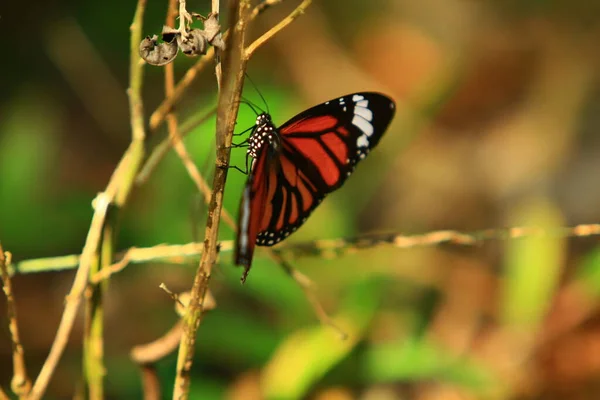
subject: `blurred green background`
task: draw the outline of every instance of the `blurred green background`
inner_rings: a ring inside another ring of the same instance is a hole
[[[379,90],[397,99],[399,113],[382,142],[341,190],[329,196],[304,226],[285,243],[350,237],[369,232],[421,233],[439,229],[470,230],[527,225],[553,228],[600,221],[600,51],[600,2],[585,1],[344,0],[314,2],[306,14],[257,52],[248,71],[267,101],[278,125],[306,107],[355,91]],[[300,257],[291,263],[317,283],[319,299],[351,338],[342,342],[331,328],[320,326],[301,290],[280,268],[259,251],[246,286],[239,285],[240,270],[232,266],[230,252],[223,252],[210,285],[218,305],[200,326],[192,380],[192,398],[268,399],[596,399],[600,393],[600,255],[597,238],[540,237],[488,242],[469,248],[446,245],[404,249],[382,246],[331,257]],[[74,2],[65,0],[4,4],[0,21],[5,33],[0,99],[0,241],[16,260],[80,253],[91,218],[91,200],[106,184],[130,137],[127,97],[129,32],[135,1]],[[128,356],[132,346],[157,339],[177,321],[172,300],[157,286],[163,281],[174,293],[189,289],[198,263],[192,261],[184,265],[148,264],[131,266],[112,279],[106,300],[106,392],[109,399],[142,398],[140,373]],[[177,156],[171,151],[147,183],[135,189],[121,225],[118,248],[202,240],[206,208]],[[15,276],[14,286],[23,343],[31,375],[36,376],[53,340],[73,271]],[[71,398],[81,378],[81,324],[77,324],[70,344],[50,386],[48,399]],[[216,89],[212,68],[203,72],[177,110],[181,120],[215,107]],[[201,172],[211,177],[214,154],[214,118],[186,137],[186,144]],[[163,69],[145,66],[144,98],[147,117],[164,97]],[[11,376],[11,352],[3,297],[0,310],[0,384],[7,390]],[[263,14],[253,26],[253,38],[284,17],[297,3],[289,0]],[[143,34],[160,33],[167,3],[149,0]],[[229,176],[224,206],[236,216],[244,176],[234,171]],[[164,398],[170,398],[176,359],[174,355],[157,364]],[[240,131],[253,123],[253,112],[242,105],[238,126]],[[195,60],[180,55],[174,64],[179,78]],[[207,14],[209,1],[188,1],[188,9]],[[260,98],[250,85],[243,95],[261,105]],[[244,150],[233,150],[236,165],[243,164]],[[223,224],[221,239],[232,240],[232,231]]]

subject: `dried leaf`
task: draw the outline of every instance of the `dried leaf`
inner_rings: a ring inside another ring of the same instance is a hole
[[[209,43],[220,50],[225,50],[225,44],[222,38],[221,31],[221,27],[218,20],[218,13],[210,13],[204,21],[204,27],[205,35]]]
[[[168,64],[176,57],[178,49],[177,41],[173,40],[175,36],[171,37],[171,42],[166,41],[160,44],[157,42],[158,36],[154,35],[151,37],[147,37],[140,42],[139,51],[140,56],[149,64],[158,66],[162,66]],[[163,33],[163,40],[165,37]]]
[[[185,40],[179,34],[177,37],[177,41],[180,48],[183,53],[189,56],[195,56],[205,54],[208,46],[208,41],[203,30],[197,29],[193,29],[188,32],[188,36]]]

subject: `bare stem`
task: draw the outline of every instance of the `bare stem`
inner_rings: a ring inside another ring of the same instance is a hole
[[[128,198],[136,176],[144,158],[144,141],[146,136],[144,126],[143,105],[141,97],[141,91],[143,76],[143,64],[138,53],[138,48],[141,38],[143,15],[145,10],[146,0],[138,0],[136,11],[131,28],[130,86],[128,90],[130,107],[132,134],[132,142],[113,173],[105,191],[97,196],[95,203],[95,210],[80,261],[80,265],[65,304],[65,309],[49,354],[37,378],[30,395],[30,399],[40,399],[43,395],[61,357],[69,338],[81,300],[82,295],[87,285],[92,264],[98,260],[100,243],[104,239],[104,243],[112,242],[113,234],[112,225],[105,226],[106,219],[109,205],[114,202],[118,209],[124,205]],[[100,353],[95,358],[94,367],[99,371],[100,381],[96,380],[90,388],[94,391],[94,397],[101,398],[103,394],[101,381],[103,374],[102,358]],[[102,325],[98,324],[94,329],[96,333],[91,342],[101,346],[102,334]],[[108,265],[112,262],[112,243],[110,249],[103,249],[104,262]],[[96,317],[101,319],[101,310],[96,307],[93,313],[99,312]],[[103,229],[110,226],[108,233]]]
[[[11,390],[21,398],[23,398],[28,394],[31,388],[31,382],[27,373],[24,355],[24,350],[20,340],[18,325],[16,305],[12,290],[12,286],[7,267],[7,257],[10,262],[10,253],[5,253],[0,243],[0,270],[3,286],[3,290],[6,297],[7,313],[9,329],[11,337],[13,362],[13,377],[11,381]]]
[[[97,254],[99,244],[101,239],[102,231],[107,212],[108,207],[111,201],[111,196],[106,193],[100,193],[95,200],[95,211],[83,250],[80,265],[76,275],[71,289],[66,299],[65,306],[57,332],[49,354],[38,376],[30,394],[29,399],[41,399],[46,389],[50,379],[66,346],[81,300],[82,295],[87,285],[87,281],[92,262]]]
[[[222,82],[222,68],[220,52],[218,49],[215,49],[215,73],[218,89],[220,93]],[[217,16],[217,20],[219,18],[220,10],[220,0],[211,0],[211,10],[212,14]]]
[[[584,237],[600,235],[600,224],[582,224],[572,227],[566,227],[550,230],[533,227],[515,227],[507,229],[493,229],[471,232],[461,232],[448,230],[428,232],[424,234],[404,235],[392,233],[371,235],[363,235],[357,238],[348,239],[340,238],[282,245],[272,252],[301,257],[323,257],[324,253],[331,254],[351,249],[355,251],[374,247],[381,244],[389,244],[397,248],[411,248],[437,245],[445,243],[470,246],[490,240],[508,240],[516,238],[544,235],[555,237]],[[192,258],[202,255],[203,243],[192,242],[187,244],[165,245],[160,245],[144,248],[131,248],[121,252],[116,256],[119,260],[110,266],[107,271],[103,271],[91,278],[95,282],[104,279],[109,275],[119,272],[129,263],[168,262],[175,264],[186,263]],[[15,271],[22,274],[66,270],[78,267],[81,255],[72,255],[26,260],[22,261],[15,266],[9,265],[8,269],[9,275],[13,275]],[[221,241],[220,246],[220,252],[228,252],[233,250],[233,241]]]
[[[141,169],[136,179],[136,184],[141,185],[145,183],[163,158],[164,158],[172,146],[172,141],[168,135],[167,138],[163,140],[157,145],[153,149],[151,153]],[[216,108],[213,109],[205,114],[192,116],[181,125],[180,134],[182,138],[184,137],[197,127],[208,121],[209,118],[216,114]]]
[[[217,149],[216,165],[213,182],[213,191],[210,203],[202,257],[195,277],[191,292],[191,299],[183,319],[184,323],[184,329],[179,348],[177,367],[173,399],[187,399],[189,394],[190,374],[195,347],[196,333],[201,320],[204,298],[207,292],[208,284],[217,255],[219,224],[223,201],[223,196],[230,156],[231,143],[241,95],[246,65],[244,57],[244,43],[250,5],[250,0],[240,0],[236,7],[231,14],[237,21],[232,34],[228,41],[224,64],[222,88],[220,94],[217,115],[217,131],[216,135]]]
[[[159,400],[162,398],[161,393],[160,381],[155,366],[151,364],[141,364],[140,369],[142,377],[142,386],[143,390],[144,400]]]

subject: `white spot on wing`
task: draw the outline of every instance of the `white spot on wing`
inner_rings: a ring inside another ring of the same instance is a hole
[[[357,140],[357,146],[360,147],[368,147],[369,143],[366,135],[362,134],[364,135],[359,136]]]
[[[368,106],[368,100],[364,99],[366,100],[357,101],[356,104],[356,106],[360,107],[364,107],[367,108]]]
[[[369,122],[360,116],[355,114],[352,120],[352,124],[359,128],[362,131],[368,136],[372,136],[374,129],[370,122]]]
[[[364,99],[365,98],[361,95],[355,94],[352,98],[353,101],[356,102],[357,102]]]
[[[373,117],[373,114],[371,110],[370,109],[357,106],[354,110],[355,115],[359,115],[368,121],[372,121]]]

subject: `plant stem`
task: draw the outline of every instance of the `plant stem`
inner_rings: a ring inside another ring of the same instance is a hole
[[[25,363],[24,350],[20,340],[17,318],[17,313],[16,306],[13,294],[11,281],[8,273],[6,255],[10,258],[10,253],[5,253],[0,243],[0,270],[4,293],[6,298],[8,324],[11,337],[13,362],[13,377],[11,383],[11,390],[21,398],[23,398],[27,395],[31,388],[31,382],[28,376]]]
[[[173,399],[187,399],[189,394],[190,374],[195,346],[196,333],[202,317],[203,304],[211,274],[212,268],[216,260],[220,217],[223,204],[223,196],[230,156],[231,142],[237,116],[246,67],[246,60],[244,56],[244,49],[245,37],[250,0],[240,0],[236,7],[230,15],[235,16],[237,23],[231,23],[235,27],[229,38],[223,62],[223,80],[218,104],[216,141],[217,145],[216,165],[213,181],[213,190],[208,213],[203,252],[193,283],[190,302],[183,319],[184,323],[183,335],[180,342]]]

